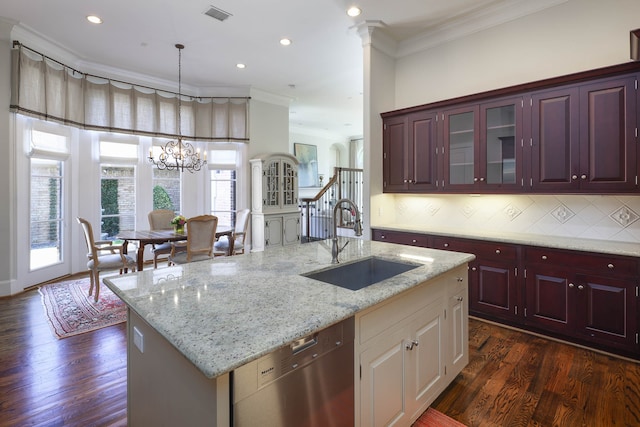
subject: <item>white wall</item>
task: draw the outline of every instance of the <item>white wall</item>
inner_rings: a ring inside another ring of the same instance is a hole
[[[15,187],[13,162],[14,154],[14,148],[12,142],[12,130],[9,111],[10,89],[10,49],[11,45],[10,36],[12,24],[0,18],[0,100],[4,100],[0,108],[0,150],[4,153],[0,158],[0,201],[0,239],[1,243],[0,248],[0,297],[12,294],[12,287],[15,287],[16,271],[16,254],[14,248],[16,238],[13,225],[15,221],[14,200],[16,196]]]
[[[250,136],[251,142],[249,146],[249,158],[252,158],[259,154],[265,153],[282,152],[289,153],[289,133],[288,129],[289,117],[289,113],[288,106],[279,105],[266,102],[257,98],[252,93],[252,98],[250,102]]]
[[[630,61],[629,31],[640,27],[640,0],[570,0],[555,7],[395,60],[395,104],[385,111],[427,103]],[[377,163],[375,150],[369,163],[372,173],[372,222],[376,225],[397,223],[444,227],[456,227],[461,230],[491,229],[518,232],[640,242],[640,220],[631,222],[620,220],[619,212],[629,210],[632,219],[640,215],[640,198],[636,196],[533,196],[529,195],[497,196],[437,195],[411,196],[376,194],[375,188],[382,184],[382,172]],[[376,141],[382,127],[373,126],[370,147],[381,151]],[[379,112],[372,108],[370,115],[371,121],[379,121]],[[569,218],[561,217],[568,212]]]

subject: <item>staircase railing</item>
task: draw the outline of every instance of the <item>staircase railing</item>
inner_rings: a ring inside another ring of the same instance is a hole
[[[333,212],[336,202],[344,197],[353,201],[362,215],[363,209],[363,170],[350,168],[335,168],[334,174],[316,196],[309,198],[301,198],[302,234],[301,243],[333,238]],[[339,209],[338,228],[353,228],[356,214],[345,204]]]

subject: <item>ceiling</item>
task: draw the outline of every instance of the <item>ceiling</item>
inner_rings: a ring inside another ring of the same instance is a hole
[[[290,105],[290,126],[292,131],[341,138],[360,136],[363,132],[363,75],[362,42],[355,26],[364,21],[378,21],[383,31],[398,43],[406,43],[458,22],[481,21],[489,10],[509,9],[524,4],[527,0],[329,0],[111,0],[107,2],[94,0],[0,0],[0,16],[17,22],[14,37],[31,48],[27,35],[35,35],[34,40],[45,39],[65,54],[66,58],[58,58],[49,51],[42,52],[82,71],[113,77],[125,70],[128,75],[148,76],[147,82],[163,82],[174,90],[177,86],[178,64],[177,42],[185,45],[182,55],[182,72],[183,92],[198,95],[248,95],[250,90]],[[206,15],[211,5],[232,15],[222,22]],[[350,18],[345,11],[351,4],[356,4],[364,11],[358,18]],[[90,24],[85,18],[92,13],[104,19],[101,25]],[[291,38],[292,44],[286,47],[278,44],[282,37]],[[245,63],[247,68],[237,69],[236,63]]]

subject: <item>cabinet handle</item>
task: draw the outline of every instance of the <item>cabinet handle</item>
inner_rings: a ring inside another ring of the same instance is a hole
[[[444,243],[443,246],[445,247],[449,247],[449,244],[448,243]]]
[[[409,181],[405,179],[405,180],[402,181],[405,183],[407,183]]]
[[[385,235],[381,235],[381,239],[385,239],[387,237]]]
[[[574,174],[571,178],[573,179],[571,180],[575,180],[579,177],[578,176]]]
[[[477,268],[476,267],[472,267],[472,271],[476,271]]]
[[[611,264],[609,264],[606,266],[610,269],[613,269],[614,267],[614,265],[610,263]]]
[[[413,238],[412,243],[417,243],[417,241],[418,240],[414,239]]]
[[[584,286],[582,285],[578,285],[578,289],[581,290],[585,289],[584,288]]]
[[[544,260],[547,260],[547,256],[545,255],[544,254],[541,258]]]
[[[414,340],[404,346],[406,347],[405,348],[410,351],[411,350],[413,350],[413,348],[418,346],[418,344],[419,344],[417,340]]]
[[[502,253],[501,252],[500,249],[496,249],[495,253],[498,254]]]
[[[478,178],[476,177],[474,177],[474,182],[477,182],[478,180]]]
[[[458,299],[456,300],[460,302],[463,301],[463,297],[461,296],[459,296],[455,299]]]
[[[481,177],[480,180],[482,182],[486,179],[483,177]]]
[[[464,280],[465,279],[461,277],[457,277],[457,282],[463,282]]]
[[[581,174],[581,179],[583,179],[583,180],[587,178],[587,175],[583,174],[582,176]]]
[[[568,286],[570,288],[574,288],[575,285],[573,283],[569,283]]]

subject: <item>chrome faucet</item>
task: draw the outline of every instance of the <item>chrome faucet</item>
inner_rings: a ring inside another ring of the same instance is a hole
[[[349,242],[347,241],[340,249],[338,243],[337,229],[338,211],[341,204],[346,203],[350,204],[354,211],[356,217],[354,226],[355,236],[362,236],[362,226],[361,221],[360,214],[354,202],[349,199],[344,198],[337,201],[334,207],[333,216],[333,228],[332,251],[332,259],[331,263],[335,264],[339,263],[338,256],[341,251],[342,251]]]

